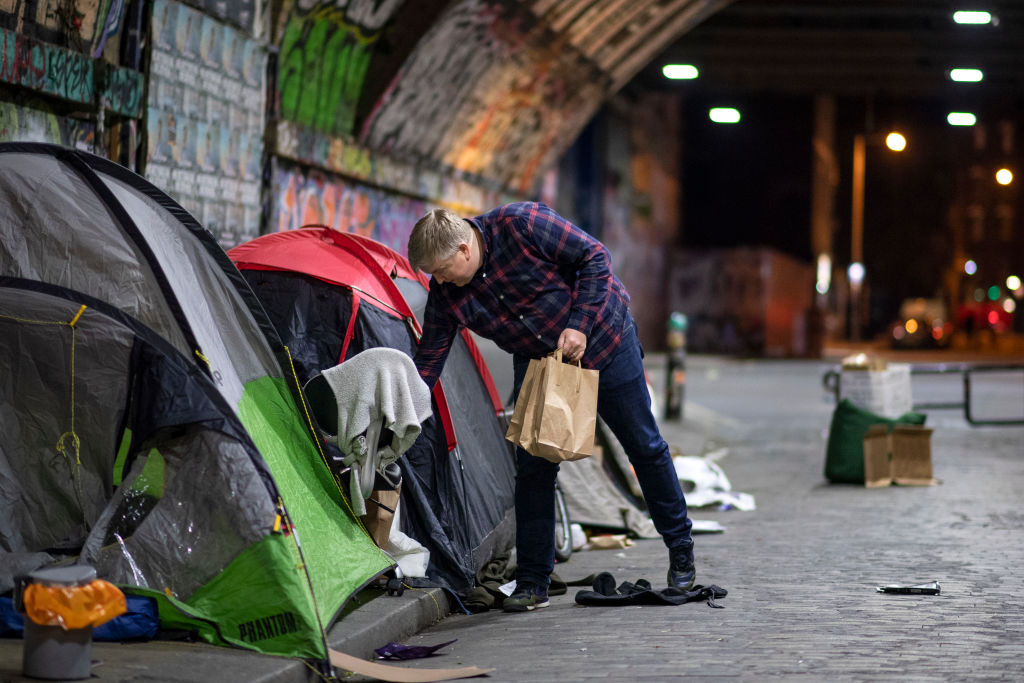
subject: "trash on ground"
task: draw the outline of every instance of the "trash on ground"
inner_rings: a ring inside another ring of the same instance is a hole
[[[407,660],[424,658],[434,656],[438,650],[455,642],[457,639],[431,646],[419,646],[407,645],[395,642],[390,642],[383,646],[374,650],[377,657],[381,659]]]
[[[932,582],[908,585],[892,584],[877,587],[876,591],[882,593],[901,594],[911,594],[934,595],[940,594],[940,584],[936,581]]]
[[[726,528],[718,522],[713,520],[691,520],[692,524],[691,533],[720,533],[724,532]]]
[[[625,548],[635,545],[634,541],[624,534],[603,534],[591,536],[588,543],[590,550],[612,549]]]
[[[754,497],[749,494],[732,491],[730,482],[720,466],[707,457],[687,456],[678,455],[673,457],[673,463],[684,492],[688,507],[697,507],[716,504],[727,504],[738,510],[749,511],[756,508]]]

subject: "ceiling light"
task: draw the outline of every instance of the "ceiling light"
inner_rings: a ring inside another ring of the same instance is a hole
[[[687,64],[665,64],[662,69],[662,73],[666,78],[674,80],[690,80],[698,78],[699,74],[698,70],[695,66]]]
[[[950,70],[949,75],[950,79],[957,82],[980,82],[983,78],[983,73],[980,69],[968,68],[955,68]]]
[[[713,122],[720,123],[736,123],[740,121],[740,112],[733,108],[728,108],[721,107],[709,109],[709,117]]]
[[[974,114],[966,112],[952,112],[947,115],[947,121],[949,125],[958,126],[973,126],[976,122],[976,118]]]
[[[986,11],[956,11],[953,15],[954,21],[959,24],[989,24],[992,20],[992,15]]]

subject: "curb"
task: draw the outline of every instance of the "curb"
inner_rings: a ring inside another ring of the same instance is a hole
[[[440,621],[451,612],[451,606],[447,593],[441,588],[408,588],[400,595],[387,595],[383,592],[344,616],[331,627],[328,634],[328,642],[331,648],[350,655],[368,660],[374,658],[374,650],[390,642],[396,642],[415,634]]]

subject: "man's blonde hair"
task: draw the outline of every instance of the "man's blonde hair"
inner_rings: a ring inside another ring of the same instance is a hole
[[[439,208],[427,212],[416,222],[408,241],[408,258],[413,269],[421,270],[432,267],[437,263],[450,257],[456,253],[460,243],[470,241],[470,225],[455,213],[447,209]]]

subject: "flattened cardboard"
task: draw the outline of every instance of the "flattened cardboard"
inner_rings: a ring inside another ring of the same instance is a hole
[[[884,487],[892,484],[891,454],[891,440],[886,425],[882,424],[870,426],[864,438],[863,446],[864,456],[865,486],[869,488]]]
[[[442,681],[479,676],[490,673],[494,669],[483,669],[475,666],[463,667],[455,669],[425,669],[387,665],[365,660],[331,649],[329,655],[332,666],[376,679],[398,683],[424,683],[434,681]]]

